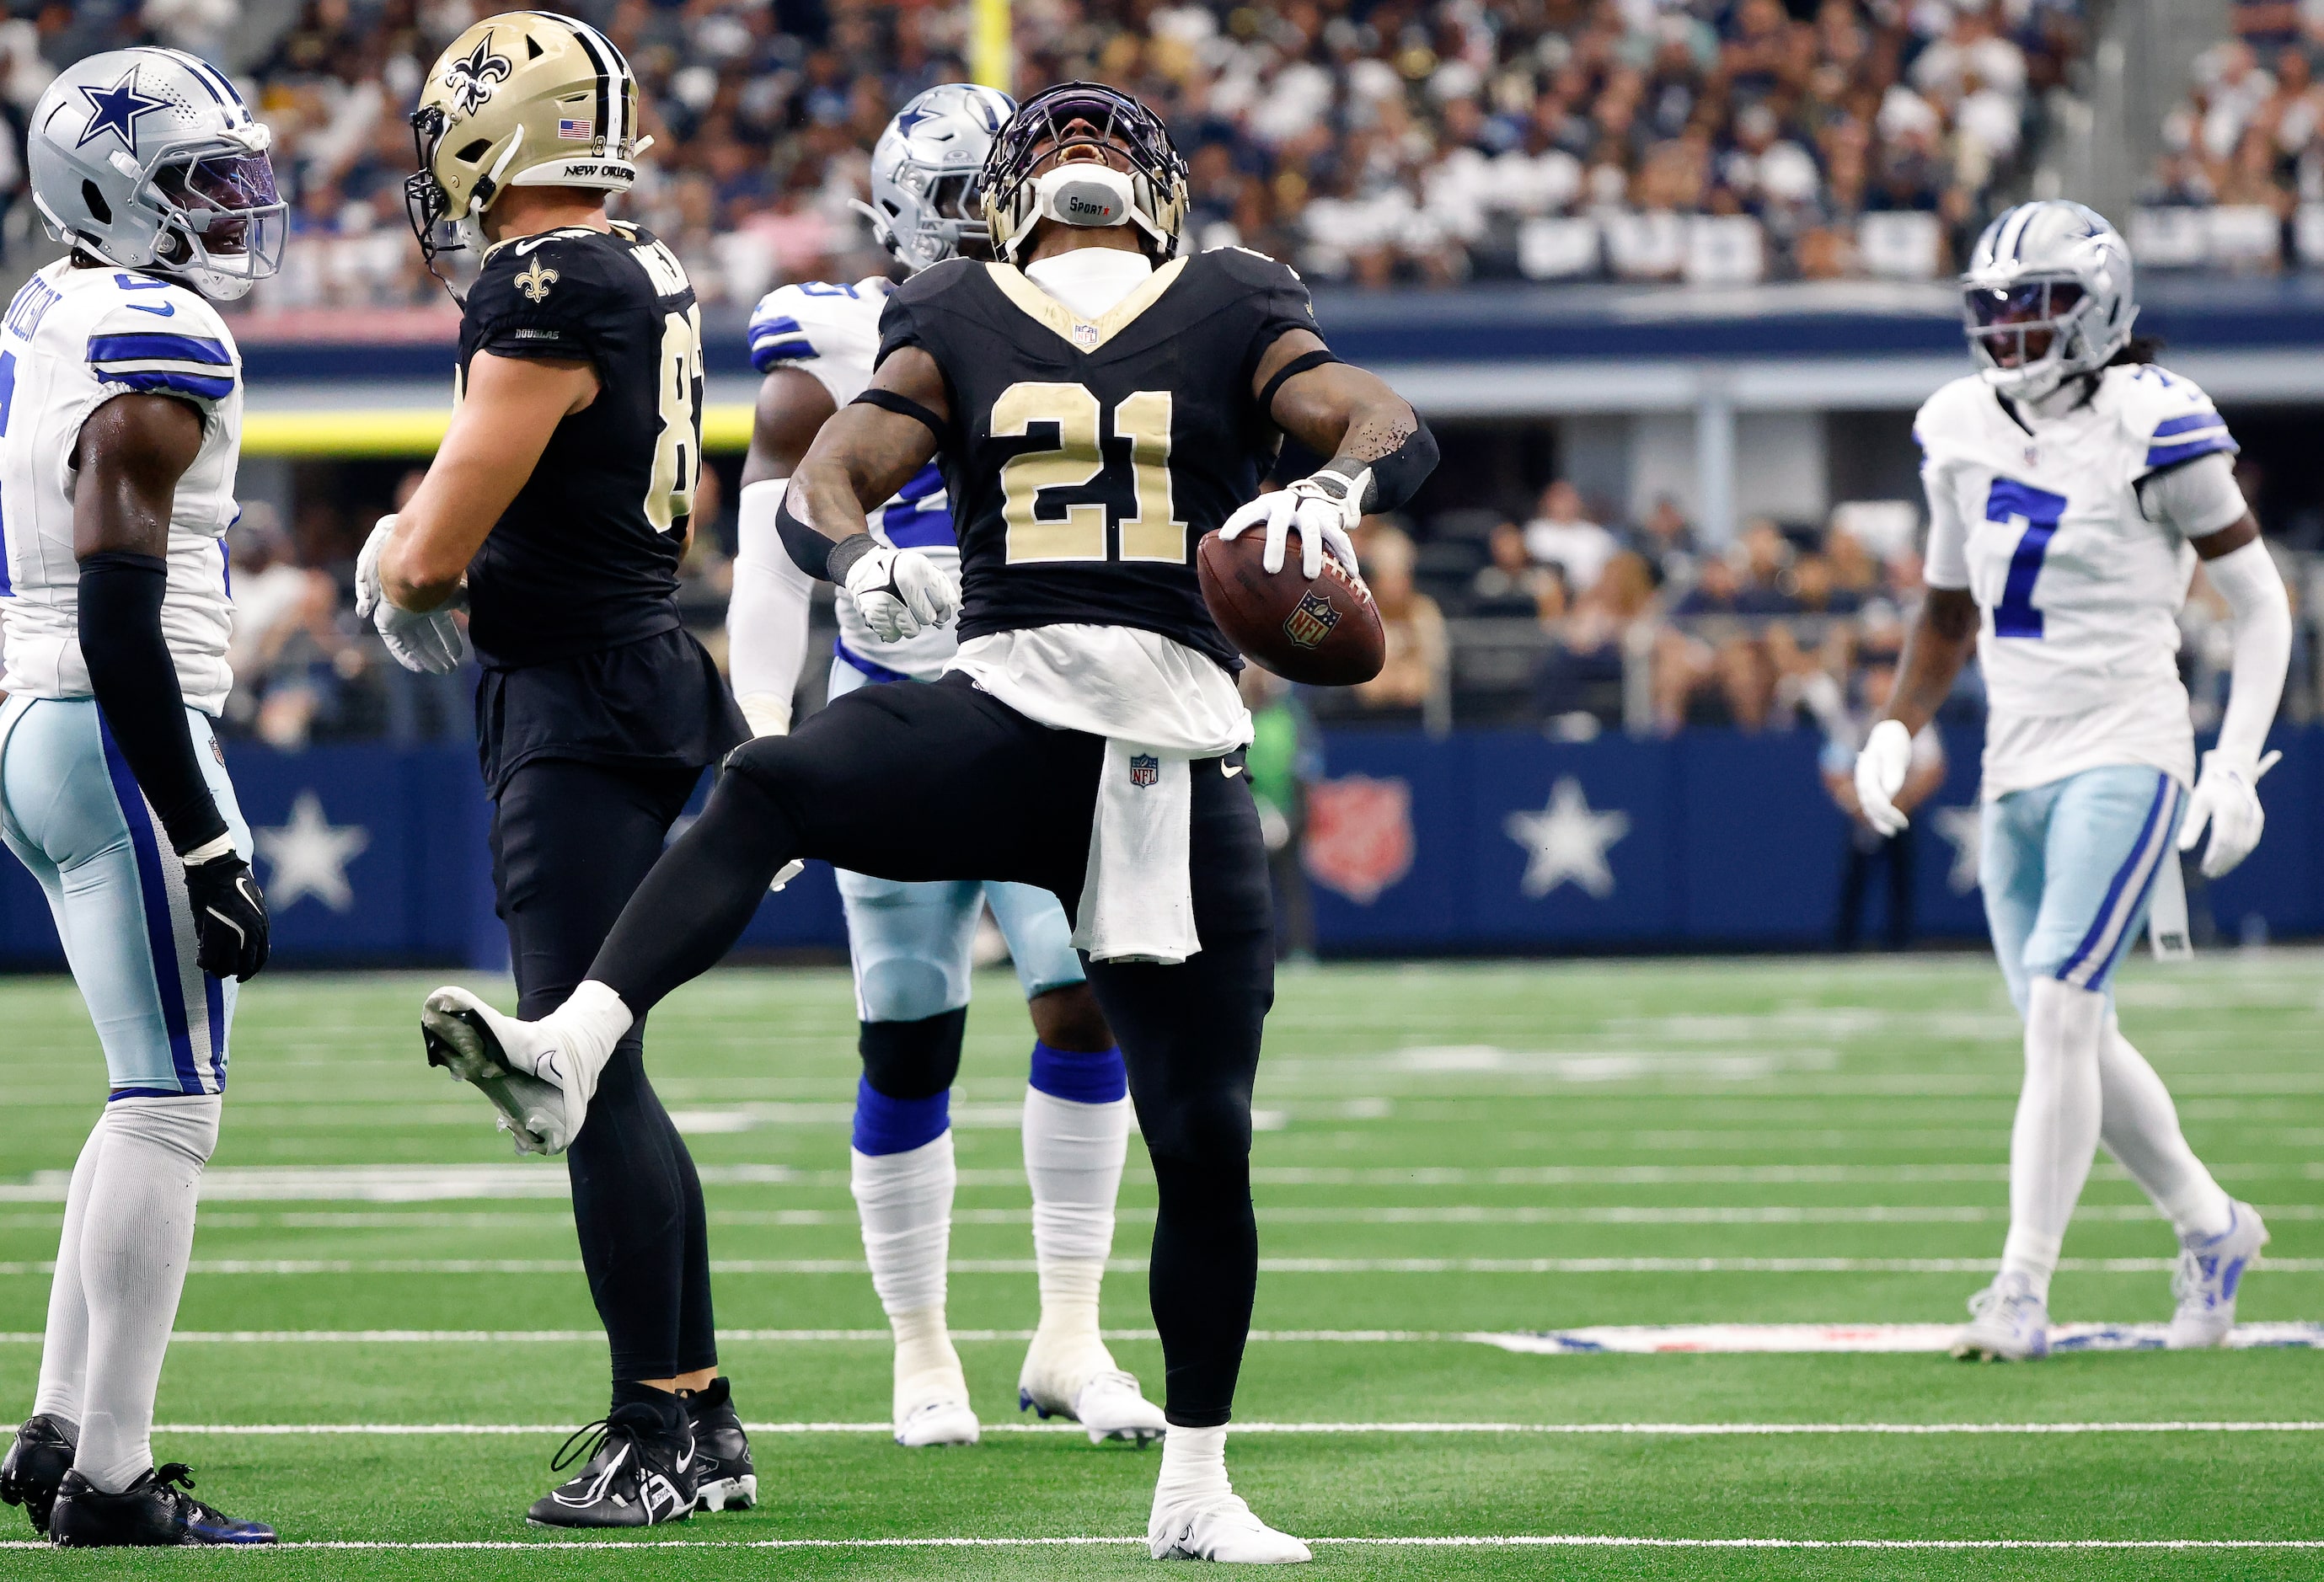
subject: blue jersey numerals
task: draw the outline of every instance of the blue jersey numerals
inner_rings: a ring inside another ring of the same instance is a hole
[[[2008,478],[1997,478],[1991,485],[1984,512],[1987,520],[1998,526],[2019,520],[2024,525],[2017,546],[2012,556],[2001,599],[1992,608],[1995,636],[2038,639],[2043,636],[2043,614],[2033,602],[2034,591],[2048,549],[2069,501],[2066,498]]]

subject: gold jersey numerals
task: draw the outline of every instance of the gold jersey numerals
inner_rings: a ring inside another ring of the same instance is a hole
[[[1001,469],[1008,565],[1116,559],[1179,565],[1186,563],[1186,524],[1176,518],[1170,470],[1172,397],[1169,391],[1138,391],[1116,403],[1111,414],[1111,435],[1130,442],[1133,487],[1133,512],[1118,522],[1119,553],[1110,553],[1107,507],[1096,502],[1068,502],[1060,517],[1039,514],[1043,490],[1085,488],[1105,467],[1102,407],[1096,395],[1079,383],[1026,382],[1012,385],[994,402],[990,430],[996,439],[1028,436],[1037,424],[1056,426],[1056,444],[1014,456]]]

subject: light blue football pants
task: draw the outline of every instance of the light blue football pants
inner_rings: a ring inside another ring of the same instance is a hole
[[[1981,815],[1980,878],[1991,937],[2014,1003],[2024,1016],[2033,978],[2045,975],[2090,991],[2108,992],[2112,972],[2140,931],[2159,866],[2176,860],[2174,841],[2188,793],[2170,777],[2150,767],[2124,765],[2094,768],[1985,802]]]
[[[918,1021],[965,1006],[970,1000],[971,950],[982,904],[989,904],[1006,941],[1027,999],[1085,980],[1064,910],[1053,894],[1035,887],[998,881],[896,882],[841,869],[836,877],[846,915],[859,1016],[865,1022]],[[834,658],[827,696],[835,699],[872,682],[844,659]]]
[[[39,700],[19,697],[0,707],[0,837],[41,884],[106,1055],[113,1097],[160,1097],[224,1092],[237,983],[203,973],[196,963],[196,937],[180,863],[92,700]],[[253,847],[207,715],[187,710],[198,761],[237,850],[248,860]]]

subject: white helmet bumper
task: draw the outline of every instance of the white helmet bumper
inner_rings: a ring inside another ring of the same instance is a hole
[[[2122,238],[2102,216],[2082,205],[2063,200],[2043,200],[2014,207],[1994,221],[1979,237],[1969,268],[1960,278],[1966,334],[1987,385],[2014,399],[2038,400],[2078,375],[2096,373],[2127,343],[2137,315],[2131,256]]]

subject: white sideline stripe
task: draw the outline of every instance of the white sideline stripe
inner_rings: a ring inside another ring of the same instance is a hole
[[[2189,1539],[1961,1540],[1726,1538],[1692,1539],[1607,1535],[1422,1535],[1381,1537],[1309,1537],[1303,1541],[1312,1547],[1515,1549],[1521,1548],[1646,1548],[1675,1550],[2034,1551],[2308,1550],[2324,1549],[2324,1539],[2243,1540],[2192,1540]],[[231,1545],[195,1546],[198,1552],[261,1554],[276,1550],[483,1551],[634,1550],[799,1550],[1022,1549],[1146,1546],[1149,1541],[1139,1536],[961,1537],[755,1540],[591,1540],[400,1541],[295,1541],[252,1549]],[[0,1550],[52,1550],[44,1541],[0,1540]]]
[[[2192,1433],[2324,1433],[2324,1421],[2181,1421],[1995,1423],[1692,1423],[1610,1422],[1549,1423],[1416,1421],[1371,1422],[1238,1422],[1228,1425],[1231,1434],[1311,1435],[1387,1434],[1703,1437],[1869,1436],[2027,1436]],[[156,1424],[154,1433],[237,1437],[392,1436],[398,1437],[501,1437],[570,1434],[576,1424],[346,1423],[343,1424]],[[752,1435],[893,1435],[893,1424],[882,1422],[752,1422],[742,1425]],[[1080,1424],[1063,1422],[986,1423],[987,1433],[1082,1434]]]
[[[1371,1258],[1288,1258],[1259,1259],[1260,1272],[1277,1274],[1544,1274],[1663,1273],[1838,1274],[1991,1274],[2000,1266],[1994,1258],[1765,1257]],[[579,1259],[412,1259],[407,1260],[194,1259],[188,1271],[197,1275],[438,1274],[542,1274],[583,1273]],[[862,1259],[711,1260],[710,1272],[727,1274],[861,1274],[869,1271]],[[2178,1260],[2151,1257],[2062,1258],[2054,1265],[2059,1272],[2134,1274],[2175,1270]],[[1038,1272],[1033,1259],[964,1259],[947,1265],[953,1274],[1031,1274]],[[2324,1274],[2324,1258],[2265,1259],[2259,1266],[2274,1273]],[[53,1261],[0,1262],[0,1276],[53,1274]],[[1145,1259],[1112,1259],[1106,1265],[1109,1272],[1136,1274],[1148,1270]]]
[[[1980,1164],[1634,1165],[1374,1168],[1270,1166],[1254,1167],[1250,1179],[1259,1185],[1502,1186],[1672,1184],[1871,1184],[2006,1182],[2006,1163]],[[569,1194],[567,1174],[543,1163],[499,1164],[215,1167],[205,1172],[201,1192],[205,1202],[281,1200],[413,1202],[455,1200],[566,1199]],[[699,1165],[704,1185],[844,1187],[850,1178],[845,1171],[807,1171],[770,1164]],[[2324,1180],[2324,1160],[2306,1163],[2224,1163],[2210,1168],[2224,1180]],[[61,1203],[69,1182],[69,1171],[38,1171],[23,1182],[0,1182],[0,1203]],[[1021,1168],[960,1170],[962,1186],[1022,1186]],[[2125,1179],[2118,1168],[2101,1161],[2098,1179]]]
[[[1252,1343],[1482,1345],[1514,1353],[1544,1356],[1711,1354],[1932,1353],[1948,1350],[1957,1327],[1935,1324],[1740,1324],[1604,1326],[1546,1331],[1326,1330],[1257,1330],[1248,1337]],[[603,1334],[595,1330],[378,1330],[189,1331],[172,1334],[173,1344],[452,1344],[603,1343]],[[2075,1323],[2051,1327],[2051,1346],[2060,1351],[2157,1349],[2164,1346],[2168,1325],[2160,1322],[2138,1324]],[[2324,1322],[2265,1322],[2236,1326],[2224,1344],[2227,1349],[2324,1348]],[[721,1329],[716,1338],[723,1343],[890,1343],[887,1329]],[[949,1332],[955,1342],[1022,1344],[1034,1338],[1031,1329],[961,1329]],[[1156,1329],[1102,1330],[1107,1341],[1157,1342]],[[40,1332],[0,1332],[0,1344],[42,1344]]]

